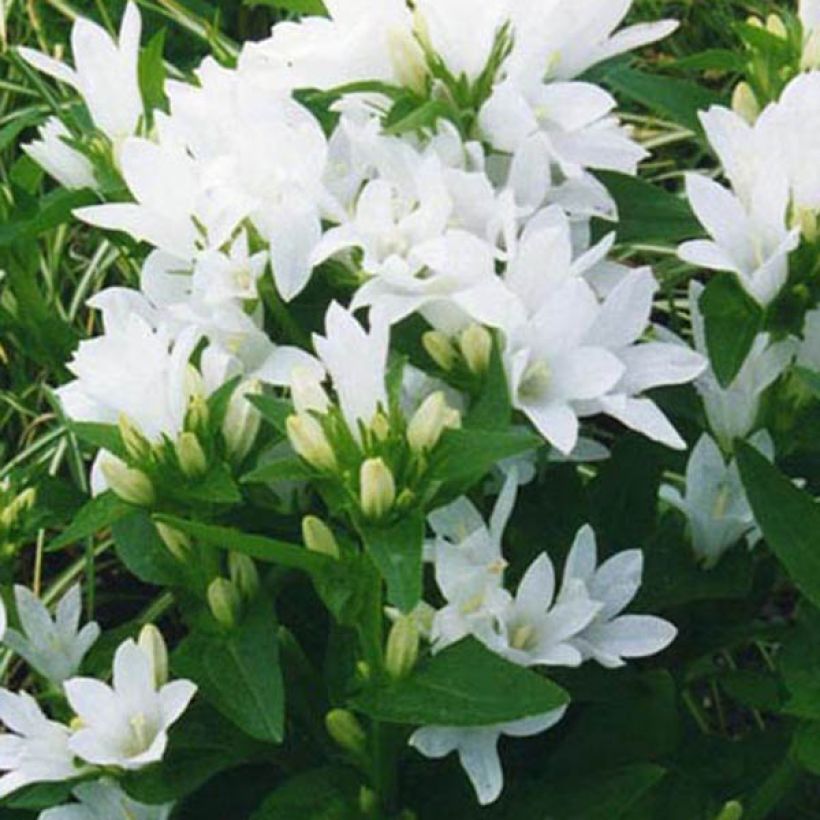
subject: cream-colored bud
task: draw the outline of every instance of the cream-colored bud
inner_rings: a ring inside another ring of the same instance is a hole
[[[237,387],[230,399],[222,428],[222,432],[229,456],[234,463],[238,464],[246,458],[253,446],[258,434],[261,423],[261,415],[247,397],[262,394],[262,383],[257,380],[251,380]]]
[[[260,586],[259,574],[253,559],[243,553],[231,552],[228,557],[228,567],[231,580],[242,597],[247,601],[252,601],[256,596]]]
[[[744,811],[741,803],[735,800],[733,800],[726,803],[716,819],[717,820],[739,820],[743,817]]]
[[[320,423],[313,416],[306,414],[289,416],[286,424],[289,441],[298,455],[317,469],[331,471],[336,469],[337,465],[335,454]]]
[[[820,233],[820,227],[818,224],[818,213],[811,208],[799,207],[795,209],[792,221],[792,226],[800,229],[802,235],[808,243],[812,243],[816,242]]]
[[[138,506],[149,507],[153,505],[156,499],[154,487],[147,475],[139,470],[129,468],[124,462],[109,453],[101,462],[101,471],[111,490],[125,502]]]
[[[461,421],[460,413],[449,406],[443,392],[439,391],[428,396],[415,413],[408,426],[407,435],[408,442],[412,450],[417,453],[421,453],[433,449],[436,445],[445,429],[459,428]]]
[[[418,659],[420,636],[419,630],[412,616],[406,615],[398,618],[393,624],[389,632],[385,654],[385,667],[389,675],[396,679],[404,677],[412,671]]]
[[[427,353],[440,368],[445,371],[450,371],[453,367],[458,354],[450,338],[444,333],[440,331],[427,331],[422,338],[422,343]]]
[[[476,374],[483,374],[488,368],[492,352],[493,341],[490,332],[483,326],[476,324],[472,324],[462,332],[459,341],[462,354],[470,371]]]
[[[359,721],[352,712],[338,707],[328,712],[325,717],[325,724],[329,735],[342,749],[357,754],[362,754],[366,751],[367,736]]]
[[[216,578],[210,584],[207,591],[207,597],[210,609],[215,619],[223,626],[229,629],[234,628],[238,623],[241,617],[242,605],[241,597],[238,590],[232,582],[224,578]]]
[[[207,436],[210,417],[210,409],[206,397],[201,394],[195,394],[189,400],[185,421],[185,428],[201,436]]]
[[[7,530],[10,530],[19,524],[25,513],[33,507],[36,501],[36,488],[26,488],[15,497],[0,513],[0,525]]]
[[[156,529],[161,539],[171,554],[181,562],[187,562],[191,555],[192,543],[189,537],[184,533],[168,525],[161,522],[155,522]]]
[[[142,434],[136,426],[125,413],[120,413],[118,421],[118,427],[123,445],[129,457],[136,461],[141,461],[150,459],[152,451],[151,444]]]
[[[377,440],[381,442],[386,441],[390,433],[390,426],[389,421],[385,414],[380,411],[378,411],[371,422],[370,428]]]
[[[302,521],[302,530],[303,540],[307,548],[312,551],[326,555],[333,558],[338,559],[340,555],[338,543],[332,531],[322,520],[315,516],[306,516]]]
[[[420,94],[424,92],[426,86],[427,70],[424,54],[418,43],[411,34],[399,28],[394,28],[388,31],[387,40],[391,64],[400,84]]]
[[[191,432],[184,432],[179,435],[175,447],[178,460],[183,473],[189,478],[199,478],[207,471],[207,457],[196,435]]]
[[[788,39],[788,31],[782,18],[776,14],[770,14],[766,20],[766,28],[769,33],[781,39]]]
[[[750,124],[755,123],[761,111],[760,106],[750,85],[745,81],[739,83],[734,90],[732,98],[732,109],[740,116]]]
[[[372,458],[367,460],[362,464],[360,472],[360,502],[363,513],[368,517],[375,520],[382,518],[392,509],[396,498],[396,489],[394,477],[390,469],[381,458]]]
[[[304,367],[297,367],[292,371],[290,384],[292,400],[297,413],[305,413],[313,411],[323,414],[327,413],[330,406],[330,401],[326,392],[321,383],[312,370]]]
[[[159,629],[152,624],[146,624],[139,633],[138,644],[143,653],[150,659],[154,675],[155,684],[158,689],[168,682],[168,652],[166,643]]]
[[[805,43],[801,60],[801,68],[805,71],[811,71],[820,69],[820,28],[812,30]]]
[[[206,396],[206,390],[203,377],[198,369],[189,363],[185,371],[183,387],[189,401],[196,396]]]

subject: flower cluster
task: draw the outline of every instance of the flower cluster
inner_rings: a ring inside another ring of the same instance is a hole
[[[592,68],[673,33],[674,20],[624,27],[629,0],[325,0],[327,14],[277,22],[268,38],[244,45],[230,66],[208,56],[191,76],[144,84],[152,55],[140,50],[141,14],[129,1],[118,37],[81,18],[72,30],[73,67],[32,49],[19,49],[24,63],[66,86],[80,101],[45,121],[26,153],[62,186],[90,192],[75,218],[107,234],[140,268],[138,287],[108,286],[87,302],[101,328],[75,350],[56,394],[72,435],[95,448],[89,504],[70,527],[66,544],[109,528],[125,565],[147,583],[171,587],[189,633],[176,652],[186,679],[169,682],[166,644],[152,626],[115,650],[112,685],[77,675],[101,629],[81,622],[80,588],[68,591],[53,616],[30,590],[16,586],[13,625],[3,624],[6,649],[26,662],[54,703],[53,720],[28,693],[1,690],[0,798],[34,783],[76,780],[73,805],[49,808],[40,818],[133,816],[153,820],[169,817],[170,805],[142,806],[120,788],[122,776],[162,762],[170,731],[200,686],[207,703],[256,742],[281,742],[285,726],[280,655],[303,670],[309,667],[293,635],[273,618],[285,574],[260,575],[256,560],[308,573],[321,600],[351,643],[329,700],[367,714],[368,730],[341,706],[326,714],[326,728],[379,794],[362,790],[361,811],[385,818],[395,807],[385,761],[394,753],[380,723],[413,724],[409,744],[430,759],[457,752],[482,805],[495,801],[503,788],[498,739],[535,735],[557,724],[571,705],[544,670],[595,662],[607,671],[658,654],[674,641],[678,629],[660,616],[626,613],[643,582],[645,544],[600,542],[588,523],[579,529],[557,580],[554,560],[543,550],[524,571],[501,544],[519,492],[530,492],[557,461],[578,465],[579,482],[591,477],[621,430],[653,451],[692,449],[684,476],[667,473],[654,486],[672,520],[684,516],[694,557],[707,570],[742,539],[751,547],[764,539],[741,477],[739,440],[773,463],[776,441],[760,424],[772,386],[820,363],[820,290],[815,273],[820,236],[819,11],[809,2],[782,35],[801,53],[776,94],[762,98],[771,67],[758,67],[734,95],[734,109],[712,106],[700,119],[730,188],[700,172],[686,175],[687,201],[705,233],[668,252],[675,264],[721,272],[705,285],[692,278],[682,300],[649,266],[628,266],[617,245],[620,201],[601,179],[632,180],[648,152],[616,112],[616,100],[592,79]],[[438,722],[371,706],[381,693],[413,676],[443,674],[435,664],[457,647],[468,646],[554,707],[520,712],[499,723],[462,713]],[[2,490],[0,548],[34,503],[34,495]],[[675,412],[675,395],[687,389],[697,408],[688,415]],[[301,521],[305,549],[286,542]],[[497,494],[488,523],[478,511]],[[725,316],[747,323],[726,330]]]

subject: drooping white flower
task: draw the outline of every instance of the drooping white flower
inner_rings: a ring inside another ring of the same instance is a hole
[[[375,318],[368,333],[350,312],[334,301],[328,310],[325,319],[325,336],[314,335],[314,346],[333,383],[344,417],[351,432],[358,441],[360,434],[359,425],[370,426],[380,406],[387,408],[385,380],[389,345],[389,328],[387,324]]]
[[[793,339],[772,342],[768,334],[759,334],[737,375],[728,387],[722,388],[710,368],[694,383],[703,401],[710,427],[723,448],[730,451],[734,439],[746,437],[755,428],[763,395],[791,364],[797,346]],[[696,349],[704,357],[708,356],[704,320],[699,307],[699,301],[704,289],[699,282],[691,281],[689,291],[689,302],[693,335]]]
[[[134,770],[162,760],[168,740],[168,731],[184,712],[196,692],[196,686],[188,680],[177,680],[158,687],[152,660],[134,641],[129,639],[119,646],[114,658],[112,687],[91,678],[74,678],[65,682],[64,689],[70,705],[80,720],[80,728],[72,734],[69,743],[71,752],[91,764]]]
[[[24,692],[16,693],[0,688],[0,721],[6,728],[6,732],[0,734],[0,771],[4,772],[0,778],[0,799],[22,788],[37,783],[60,782],[72,779],[82,774],[83,769],[75,763],[74,756],[68,745],[70,730],[65,726],[47,718],[34,698]]]
[[[38,820],[121,820],[168,820],[173,808],[173,804],[159,805],[144,805],[130,798],[113,780],[104,779],[99,781],[79,784],[72,792],[78,802],[48,809],[40,814]]]
[[[693,549],[697,558],[708,568],[713,567],[727,550],[745,538],[751,548],[762,536],[756,525],[753,513],[745,492],[736,461],[732,459],[728,463],[717,444],[708,434],[704,433],[692,451],[687,464],[685,490],[684,494],[676,487],[666,484],[661,487],[661,498],[684,514],[688,523]],[[773,442],[766,431],[760,431],[748,441],[771,461],[774,454]]]
[[[409,744],[426,757],[436,759],[442,758],[454,752],[458,753],[459,759],[473,786],[480,804],[485,805],[492,803],[499,797],[503,788],[503,772],[498,751],[498,741],[502,736],[515,737],[527,737],[540,734],[556,725],[564,716],[566,708],[562,707],[542,715],[499,725],[483,727],[424,727],[417,730],[410,736]]]
[[[128,2],[122,22],[118,41],[114,41],[105,29],[82,17],[77,18],[72,30],[72,46],[75,69],[38,51],[21,47],[18,52],[33,67],[71,86],[81,95],[96,126],[109,137],[116,147],[125,139],[135,134],[144,110],[139,84],[138,69],[141,28],[141,19],[136,3]]]
[[[582,584],[590,598],[599,604],[599,609],[591,622],[570,640],[585,660],[591,658],[607,668],[615,668],[624,665],[625,659],[645,657],[663,651],[675,638],[678,630],[670,623],[656,616],[621,614],[637,593],[642,580],[643,554],[638,549],[623,551],[611,557],[598,566],[596,538],[588,524],[579,531],[564,567],[563,590],[570,589],[572,584]]]
[[[77,674],[84,657],[101,633],[97,622],[89,622],[80,629],[81,607],[80,585],[73,586],[57,604],[56,612],[53,618],[44,604],[28,588],[16,585],[14,590],[17,612],[23,630],[23,634],[14,629],[7,629],[3,641],[10,649],[22,657],[29,665],[55,685],[60,686],[67,679]]]
[[[66,141],[72,136],[65,125],[56,117],[50,117],[38,131],[38,139],[22,146],[24,151],[51,176],[68,189],[96,188],[97,184],[92,164],[83,154],[70,146]]]

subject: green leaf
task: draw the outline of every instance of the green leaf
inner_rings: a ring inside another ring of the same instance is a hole
[[[195,483],[187,484],[179,488],[179,496],[184,499],[207,504],[224,504],[228,505],[237,504],[242,501],[242,495],[232,477],[230,470],[223,464],[218,464],[211,468],[203,478]]]
[[[243,4],[251,8],[258,7],[270,7],[284,11],[304,15],[327,15],[327,10],[322,0],[243,0]]]
[[[444,482],[456,482],[471,485],[487,474],[499,461],[537,449],[543,445],[542,439],[525,428],[510,429],[503,431],[465,428],[445,431],[439,444],[432,454],[430,476],[434,480]]]
[[[699,72],[712,71],[721,71],[726,72],[741,71],[744,65],[743,58],[739,53],[728,49],[715,48],[706,50],[675,60],[672,66],[678,70]]]
[[[259,466],[242,477],[242,483],[265,483],[281,481],[303,481],[308,480],[313,476],[313,472],[297,457],[276,458]]]
[[[661,117],[683,126],[697,133],[703,133],[698,115],[700,111],[706,110],[713,105],[721,105],[726,103],[725,97],[711,90],[693,82],[656,74],[650,74],[627,67],[619,67],[605,74],[604,83],[620,95],[639,103]]]
[[[70,526],[56,539],[48,547],[48,551],[56,551],[95,535],[135,511],[134,507],[122,500],[111,491],[107,491],[87,502],[77,514]]]
[[[42,198],[39,209],[33,217],[13,219],[0,226],[0,247],[5,247],[15,243],[29,242],[44,233],[70,221],[74,210],[81,207],[93,204],[97,201],[96,195],[88,191],[72,191],[65,189],[58,189]]]
[[[784,566],[795,584],[816,606],[820,606],[820,508],[813,498],[798,488],[752,447],[745,443],[738,443],[737,457],[743,482],[757,522],[761,528],[768,544]]]
[[[275,614],[269,600],[260,596],[236,629],[225,635],[214,635],[195,632],[183,641],[173,658],[174,667],[183,676],[191,679],[200,686],[203,695],[223,714],[251,738],[268,743],[280,743],[284,735],[284,685],[280,666]]]
[[[501,352],[500,344],[495,340],[489,365],[480,397],[473,405],[464,420],[464,427],[469,429],[492,430],[500,430],[508,428],[512,414],[512,407],[506,373]]]
[[[548,817],[563,820],[617,820],[627,815],[631,808],[663,778],[666,772],[661,767],[648,763],[639,764],[604,772],[596,771],[569,777],[549,777],[531,782],[524,792],[505,803],[503,813],[505,817]]]
[[[186,575],[183,565],[172,555],[160,537],[148,512],[131,508],[131,514],[116,521],[112,528],[117,554],[130,573],[145,583],[160,586],[177,586],[185,584]]]
[[[353,699],[352,707],[378,721],[414,725],[465,726],[484,726],[542,715],[567,704],[570,698],[565,691],[539,674],[506,661],[469,637],[442,651],[418,666],[409,677],[367,690]]]
[[[161,28],[150,40],[140,53],[138,66],[139,84],[145,106],[150,111],[154,109],[165,107],[167,100],[164,89],[166,77],[166,71],[164,59],[164,52],[166,36],[166,30]]]
[[[258,535],[247,534],[232,528],[203,524],[165,515],[157,515],[156,519],[219,549],[240,552],[258,560],[308,572],[320,571],[333,559],[306,549],[300,546]]]
[[[763,325],[764,312],[760,305],[746,292],[734,274],[722,274],[712,278],[701,296],[699,304],[704,317],[707,346],[712,367],[721,386],[725,388],[732,382],[742,367],[755,340]]]
[[[283,399],[263,395],[261,396],[247,396],[251,402],[260,412],[263,418],[270,423],[283,435],[287,435],[286,422],[288,417],[295,412],[291,402]]]
[[[702,236],[703,228],[695,217],[689,205],[684,199],[640,178],[609,171],[599,171],[595,174],[605,186],[616,202],[619,218],[617,226],[599,220],[595,225],[595,234],[600,236],[616,229],[618,241],[622,243],[639,243],[656,242],[674,246],[684,240]]]
[[[360,815],[355,803],[359,787],[359,780],[354,771],[338,767],[324,767],[296,775],[269,795],[258,809],[251,816],[250,820],[341,820],[349,820]]]
[[[795,367],[793,371],[802,383],[812,394],[816,398],[820,399],[820,373],[803,367]]]
[[[800,608],[796,625],[778,653],[778,664],[790,697],[784,707],[784,711],[802,718],[820,721],[820,643],[817,638],[820,633],[820,611],[803,603]]]
[[[795,761],[808,771],[815,775],[820,775],[820,722],[807,722],[801,724],[795,736],[792,754]]]
[[[70,429],[80,440],[100,449],[105,449],[123,460],[128,457],[117,425],[85,422],[70,422]]]
[[[127,773],[123,781],[126,792],[136,800],[149,804],[160,804],[177,800],[192,793],[216,774],[260,756],[267,748],[249,739],[215,710],[200,701],[195,701],[175,726],[169,737],[169,744],[161,762],[139,771]]]
[[[420,600],[422,591],[422,559],[425,524],[423,513],[418,510],[404,516],[391,526],[382,527],[374,525],[363,527],[361,533],[367,551],[379,570],[386,583],[389,602],[405,612],[412,610]]]

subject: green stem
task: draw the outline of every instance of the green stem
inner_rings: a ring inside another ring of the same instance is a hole
[[[310,336],[291,315],[272,281],[269,277],[265,277],[260,283],[259,290],[264,303],[270,312],[271,316],[290,342],[303,348],[311,348]]]

